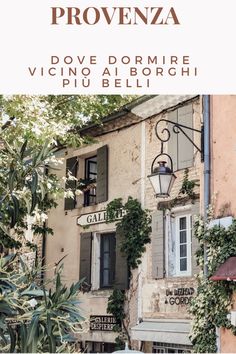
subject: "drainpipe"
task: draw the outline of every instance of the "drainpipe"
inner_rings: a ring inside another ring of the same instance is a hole
[[[207,214],[208,208],[210,204],[210,95],[203,95],[203,111],[204,133],[204,221],[206,222],[207,218]],[[206,278],[208,274],[207,259],[207,247],[205,243],[204,245],[204,274]]]
[[[141,175],[140,196],[140,197],[142,208],[145,208],[145,184],[146,172],[145,168],[146,160],[146,134],[145,121],[142,121],[141,124],[141,172],[140,170]],[[146,261],[146,256],[145,253],[142,257],[142,262],[138,267],[138,271],[139,275],[138,280],[138,286],[137,293],[138,291],[137,308],[137,316],[138,322],[143,319],[142,318],[142,287],[143,277],[146,273],[145,271],[144,264]],[[142,347],[142,343],[141,341],[141,345]]]

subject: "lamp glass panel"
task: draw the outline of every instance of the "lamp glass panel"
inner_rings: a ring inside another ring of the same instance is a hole
[[[166,195],[168,195],[169,191],[169,188],[172,176],[171,174],[160,174],[160,178],[161,190],[161,194]]]
[[[160,194],[160,184],[159,175],[155,174],[157,175],[153,175],[149,176],[149,178],[155,192],[155,194]]]
[[[175,181],[176,177],[173,173],[171,176],[171,180],[169,186],[169,187],[168,193],[169,195],[172,188]]]

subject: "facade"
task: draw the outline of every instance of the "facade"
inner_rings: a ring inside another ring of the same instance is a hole
[[[230,95],[224,96],[211,96],[210,106],[211,110],[211,191],[211,195],[214,200],[215,218],[223,220],[224,218],[231,217],[235,218],[236,214],[236,204],[234,196],[236,195],[236,187],[234,179],[234,174],[236,166],[235,141],[236,121],[235,122],[236,102],[236,95]],[[233,335],[231,331],[223,328],[219,329],[219,352],[226,353],[235,352],[236,344],[236,336]],[[232,310],[236,310],[235,299],[235,295],[232,304]],[[235,272],[235,268],[230,270]]]
[[[202,170],[201,155],[197,148],[186,138],[186,134],[193,140],[196,146],[201,146],[200,135],[202,119],[202,101],[200,96],[156,96],[145,97],[126,107],[121,111],[104,119],[102,126],[92,126],[83,129],[82,134],[95,137],[93,144],[83,146],[76,150],[69,149],[59,152],[66,162],[59,173],[62,178],[68,170],[79,179],[91,182],[75,200],[71,199],[61,200],[58,207],[50,212],[48,226],[54,228],[54,237],[47,237],[46,246],[46,262],[49,268],[45,278],[50,278],[54,267],[63,257],[64,269],[64,280],[67,285],[85,278],[84,292],[80,296],[82,313],[87,320],[87,327],[78,338],[82,348],[90,352],[112,352],[117,334],[112,331],[114,319],[107,314],[107,301],[114,287],[125,290],[129,296],[128,309],[129,317],[128,324],[133,347],[140,348],[146,352],[187,352],[191,350],[191,344],[188,338],[191,319],[187,311],[189,302],[196,290],[196,282],[194,276],[197,270],[194,254],[198,246],[192,232],[194,215],[199,214],[201,205],[200,192]],[[152,217],[151,243],[146,246],[146,251],[143,255],[141,265],[132,273],[132,280],[129,285],[127,263],[119,248],[119,236],[116,232],[115,223],[106,224],[104,213],[107,204],[116,198],[122,198],[125,202],[129,196],[139,199],[143,208],[150,209]],[[157,199],[148,178],[152,162],[161,150],[161,142],[155,134],[155,127],[159,121],[160,134],[168,134],[166,129],[173,130],[173,122],[192,127],[198,131],[189,131],[183,128],[183,132],[172,133],[169,140],[163,144],[163,152],[172,156],[176,180],[169,198]],[[180,192],[186,172],[188,168],[188,179],[193,180],[195,185],[192,196]]]

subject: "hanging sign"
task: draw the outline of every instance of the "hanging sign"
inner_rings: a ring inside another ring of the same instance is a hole
[[[97,315],[99,316],[94,315],[92,316],[90,316],[90,330],[93,331],[113,331],[114,327],[116,326],[120,326],[120,325],[116,320],[114,316],[110,316],[104,315],[106,316]]]
[[[100,211],[84,214],[82,215],[77,218],[77,225],[82,226],[88,226],[101,223],[105,223],[107,221],[107,217],[106,210],[102,210]],[[121,218],[125,215],[125,211],[123,210],[119,210],[117,211],[116,220],[123,219]]]

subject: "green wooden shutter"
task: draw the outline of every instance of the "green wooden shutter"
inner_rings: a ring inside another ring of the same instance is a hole
[[[104,202],[108,200],[108,146],[106,145],[104,146],[103,146],[97,150],[97,180],[96,199],[97,203],[99,203]]]
[[[86,233],[81,233],[80,236],[80,279],[85,278],[85,282],[89,284],[91,284],[91,262],[92,242],[92,234],[93,233],[90,232]]]
[[[171,157],[173,162],[173,169],[174,171],[192,166],[193,166],[193,162],[194,150],[193,144],[189,141],[181,130],[177,134],[173,132],[173,124],[168,123],[168,128],[170,132],[170,139],[168,142],[168,153]],[[185,125],[191,128],[193,127],[193,109],[192,104],[188,104],[173,111],[168,114],[168,120],[179,123],[180,124]],[[185,133],[193,140],[193,131],[183,128],[182,128]]]
[[[67,175],[69,170],[72,175],[72,176],[77,177],[78,164],[78,160],[77,157],[73,157],[66,160],[66,177]],[[75,208],[76,204],[76,198],[74,195],[74,198],[65,198],[64,209],[67,210],[71,210]],[[71,180],[66,182],[65,189],[70,189],[74,191],[75,191],[76,187],[76,181]]]
[[[170,132],[170,139],[168,142],[168,153],[171,157],[173,162],[173,171],[176,171],[178,168],[178,135],[180,134],[175,134],[173,131],[173,124],[168,123],[168,129]],[[177,121],[177,110],[173,111],[168,114],[168,120],[169,120],[176,123]],[[170,162],[168,160],[167,162],[168,166],[170,166]]]
[[[164,277],[164,238],[163,215],[163,211],[155,211],[152,215],[152,275],[154,279],[160,279]]]
[[[116,239],[115,234],[110,234],[109,250],[110,256],[110,283],[113,284],[115,280],[115,274],[116,256]]]
[[[181,169],[193,166],[193,161],[194,149],[193,145],[186,137],[181,131],[178,135],[178,169]],[[193,109],[192,104],[188,104],[188,105],[182,107],[178,109],[178,123],[193,128]],[[183,131],[189,136],[192,141],[193,139],[193,131],[183,128]]]
[[[120,233],[118,228],[117,227],[116,236],[116,257],[115,276],[115,282],[114,287],[117,289],[123,290],[128,289],[128,272],[127,259],[125,255],[120,251],[122,236]]]
[[[193,276],[199,272],[199,268],[197,265],[196,258],[195,254],[199,247],[199,243],[197,239],[194,235],[194,231],[192,228],[192,276]],[[200,206],[199,202],[194,202],[196,203],[192,205],[192,227],[193,229],[194,221],[194,216],[198,216],[199,214],[200,208],[199,210]]]

